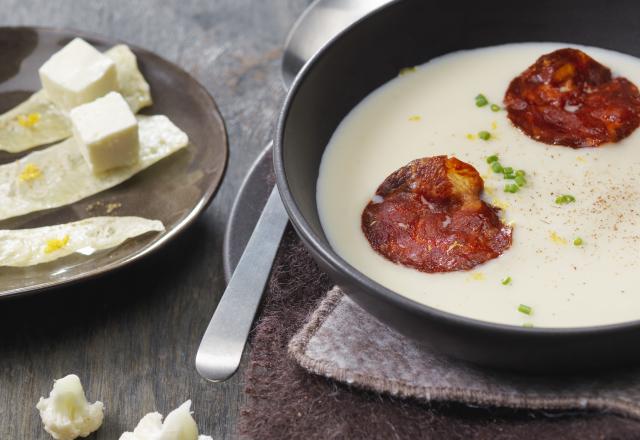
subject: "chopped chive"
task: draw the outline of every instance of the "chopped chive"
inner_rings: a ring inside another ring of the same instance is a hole
[[[494,161],[491,165],[493,172],[498,173],[502,173],[503,168],[501,164],[497,161]]]
[[[527,322],[522,324],[522,327],[527,328],[532,328],[534,327],[533,323],[529,322]]]
[[[491,138],[491,134],[487,131],[481,131],[479,132],[478,133],[478,137],[481,139],[486,141],[490,139]]]
[[[526,179],[521,175],[516,175],[515,178],[515,183],[520,187],[522,187],[526,185]]]
[[[575,238],[575,239],[573,243],[576,246],[580,246],[584,243],[583,242],[582,238],[579,237]]]
[[[519,191],[519,186],[516,184],[508,184],[504,186],[504,191],[508,193],[515,193]]]
[[[529,306],[522,304],[520,304],[517,310],[521,313],[528,315],[531,315],[533,311],[533,309]]]
[[[410,66],[412,67],[405,67],[401,69],[400,68],[399,75],[403,75],[417,71],[415,66]]]
[[[496,154],[489,156],[486,160],[488,164],[499,161],[498,160],[498,155],[494,155]]]
[[[493,112],[497,112],[501,110],[500,106],[499,106],[495,104],[491,104],[491,106],[490,107]]]
[[[506,286],[507,285],[511,283],[512,279],[509,275],[501,280],[501,284]]]
[[[576,200],[574,196],[565,194],[565,195],[558,196],[555,200],[555,203],[558,204],[565,204],[575,202],[575,200]]]
[[[516,176],[514,174],[510,173],[508,174],[504,174],[504,179],[512,180],[516,178]]]
[[[524,170],[518,170],[515,172],[516,176],[523,176],[523,178],[526,174]]]
[[[503,173],[506,174],[513,174],[514,171],[512,167],[504,167],[503,169]]]
[[[488,101],[486,97],[482,94],[478,94],[475,98],[475,103],[477,107],[482,107],[488,104]]]

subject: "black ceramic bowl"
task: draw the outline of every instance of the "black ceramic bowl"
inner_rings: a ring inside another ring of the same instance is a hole
[[[352,267],[331,248],[323,232],[316,207],[316,183],[322,154],[333,132],[349,111],[371,92],[397,75],[402,67],[417,65],[452,51],[514,42],[535,41],[554,41],[591,45],[616,50],[640,57],[640,3],[621,1],[613,3],[598,1],[567,2],[551,1],[523,2],[426,2],[422,0],[406,0],[392,3],[353,25],[323,48],[302,70],[289,93],[278,124],[274,158],[278,187],[295,229],[323,269],[360,305],[383,322],[431,347],[458,358],[489,366],[532,372],[555,372],[580,370],[631,363],[640,359],[640,350],[633,348],[640,337],[640,322],[594,327],[555,329],[549,328],[531,329],[487,323],[458,316],[416,303],[376,283]]]

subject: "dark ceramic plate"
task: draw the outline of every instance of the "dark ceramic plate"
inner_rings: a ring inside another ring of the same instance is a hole
[[[410,300],[373,281],[350,265],[333,250],[323,232],[316,204],[316,182],[323,152],[333,132],[347,113],[371,92],[397,75],[402,67],[418,65],[438,56],[458,50],[524,41],[557,41],[596,46],[616,50],[639,57],[640,2],[622,1],[611,4],[599,1],[564,2],[552,1],[521,2],[494,0],[489,7],[487,2],[427,2],[423,0],[397,0],[359,21],[329,43],[304,66],[290,90],[281,115],[274,144],[274,161],[278,187],[294,228],[324,270],[360,305],[377,318],[427,346],[458,358],[489,366],[532,372],[573,372],[580,369],[599,368],[640,362],[640,351],[632,349],[640,338],[640,321],[594,327],[564,328],[525,328],[484,322],[445,312]],[[603,307],[608,299],[603,291]],[[393,154],[393,145],[389,145],[389,154]]]
[[[121,267],[155,251],[189,225],[208,205],[221,181],[227,163],[227,139],[224,124],[215,103],[204,87],[179,67],[146,50],[130,46],[138,59],[139,68],[150,85],[154,104],[141,113],[166,115],[190,137],[189,146],[136,175],[129,180],[113,188],[68,206],[39,212],[0,222],[0,229],[29,228],[70,222],[91,216],[106,215],[110,203],[122,204],[111,215],[132,215],[161,220],[167,230],[160,234],[149,234],[127,241],[118,247],[100,252],[88,257],[75,254],[50,263],[24,268],[0,268],[0,299],[35,292],[96,276]],[[0,29],[0,112],[6,111],[25,99],[40,88],[37,69],[48,57],[74,38],[80,36],[102,51],[120,43],[73,31],[42,28],[18,27]],[[12,154],[0,152],[0,163],[10,162],[28,153]]]

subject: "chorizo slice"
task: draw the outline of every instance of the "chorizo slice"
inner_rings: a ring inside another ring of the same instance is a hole
[[[510,247],[512,240],[512,229],[502,223],[498,215],[498,210],[481,200],[480,196],[483,190],[483,181],[474,167],[453,157],[435,156],[415,160],[391,174],[384,180],[362,213],[361,222],[362,231],[374,250],[392,262],[408,266],[427,273],[467,270],[499,256]]]
[[[568,146],[573,148],[596,147],[606,143],[615,143],[630,135],[640,124],[640,94],[637,87],[624,77],[613,78],[610,70],[580,50],[569,48],[564,48],[542,56],[520,75],[512,80],[505,94],[504,102],[511,122],[531,138],[548,144]]]

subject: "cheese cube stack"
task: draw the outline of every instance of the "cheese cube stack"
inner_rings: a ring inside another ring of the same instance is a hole
[[[137,120],[124,99],[119,93],[111,92],[105,96],[87,104],[80,105],[71,110],[70,115],[74,136],[83,156],[94,173],[98,174],[114,168],[132,165],[138,161],[139,155],[139,141]]]
[[[39,70],[39,75],[44,89],[49,97],[56,105],[65,110],[69,110],[74,107],[94,100],[110,92],[118,89],[117,73],[114,61],[101,53],[88,43],[80,38],[75,38],[63,48],[50,57]]]

